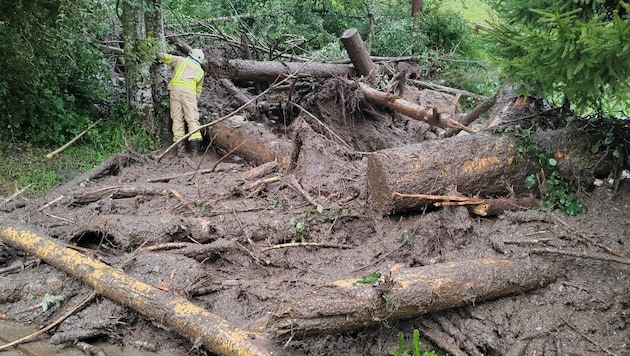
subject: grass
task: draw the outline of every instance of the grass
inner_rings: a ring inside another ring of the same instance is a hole
[[[0,196],[8,196],[25,187],[30,186],[22,195],[26,196],[40,194],[74,177],[98,163],[103,159],[102,155],[95,152],[90,147],[82,146],[73,147],[49,159],[44,156],[56,148],[35,146],[28,144],[21,146],[1,142],[0,147]]]
[[[0,139],[0,201],[18,191],[29,186],[21,196],[30,196],[43,193],[60,184],[70,180],[93,167],[112,155],[123,150],[125,139],[129,142],[133,148],[139,151],[143,151],[153,148],[153,144],[144,131],[130,118],[106,121],[89,132],[83,137],[64,151],[48,159],[45,155],[59,147],[46,146],[33,144],[27,141],[20,141],[13,139]]]
[[[455,1],[444,1],[441,3],[441,7],[453,11],[460,12],[466,20],[474,24],[485,24],[489,21],[494,20],[495,16],[494,12],[487,3],[485,0],[457,0]]]

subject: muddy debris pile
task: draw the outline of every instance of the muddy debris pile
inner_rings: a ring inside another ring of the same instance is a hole
[[[584,153],[580,135],[570,127],[536,133],[535,142],[554,154],[562,171],[579,180],[588,193],[584,198],[589,214],[574,217],[535,210],[539,193],[524,184],[533,166],[525,159],[515,163],[515,137],[475,121],[489,109],[491,124],[501,126],[501,116],[533,118],[522,98],[478,98],[479,106],[464,113],[458,103],[462,96],[474,94],[448,88],[432,87],[387,63],[363,62],[351,53],[353,64],[294,63],[289,65],[212,57],[200,106],[210,121],[204,126],[205,154],[178,156],[166,150],[144,154],[125,151],[41,197],[13,199],[0,204],[0,317],[45,326],[58,322],[47,330],[52,342],[69,346],[102,340],[163,354],[278,355],[387,355],[396,346],[400,332],[408,338],[419,329],[423,346],[456,355],[505,355],[630,354],[628,257],[630,232],[628,184],[593,186],[592,181],[606,172],[605,158]],[[41,304],[53,295],[59,298],[42,312]],[[389,79],[380,88],[374,75]]]

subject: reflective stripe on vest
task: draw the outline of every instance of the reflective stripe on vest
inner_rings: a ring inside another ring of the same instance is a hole
[[[186,58],[178,65],[175,71],[172,79],[169,83],[169,87],[173,86],[177,86],[182,87],[189,89],[194,92],[201,92],[200,88],[198,88],[197,83],[199,83],[205,73],[199,68],[198,72],[193,79],[193,81],[187,81],[181,78],[182,74],[188,65],[192,65],[196,67],[200,67],[190,59]]]

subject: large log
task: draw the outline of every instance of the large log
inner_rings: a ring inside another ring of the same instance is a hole
[[[363,76],[367,76],[371,75],[374,67],[367,49],[357,29],[355,28],[345,30],[341,37],[341,41],[346,49],[353,64],[359,74]]]
[[[475,132],[450,117],[444,119],[436,107],[429,109],[418,105],[396,95],[380,91],[369,86],[363,83],[358,83],[360,90],[367,99],[375,103],[386,107],[419,121],[423,121],[431,125],[445,129],[449,128],[457,128],[471,133]]]
[[[3,242],[36,256],[45,262],[79,279],[103,295],[125,306],[132,308],[151,319],[156,320],[195,343],[200,342],[212,352],[221,355],[277,355],[288,354],[286,350],[276,347],[262,334],[245,330],[231,325],[224,319],[190,302],[184,298],[144,283],[126,274],[121,270],[92,259],[76,251],[62,246],[50,239],[41,236],[27,230],[20,230],[10,227],[0,227],[0,238]]]
[[[505,296],[542,287],[554,280],[558,274],[558,268],[539,259],[510,260],[486,258],[484,259],[437,264],[418,268],[403,268],[395,266],[373,283],[357,283],[357,278],[339,280],[310,289],[300,291],[289,300],[279,303],[280,307],[269,322],[268,326],[277,336],[292,335],[299,336],[355,330],[383,322],[415,317],[422,314]]]
[[[231,60],[215,59],[208,59],[207,64],[209,72],[220,77],[226,77],[235,80],[244,80],[270,82],[292,75],[299,77],[346,77],[354,75],[354,69],[353,65],[341,64],[316,63],[312,62],[305,63],[293,62],[265,61],[241,60],[235,59]]]
[[[394,195],[393,193],[412,194],[452,195],[454,191],[466,196],[495,197],[514,193],[519,196],[531,193],[526,186],[526,177],[534,172],[533,166],[525,159],[513,164],[517,150],[515,146],[516,138],[510,134],[495,135],[488,133],[459,136],[377,151],[369,155],[367,173],[368,205],[379,215],[418,209],[426,205],[427,201]],[[588,182],[592,172],[602,157],[589,154],[579,133],[568,129],[542,132],[535,135],[536,142],[543,148],[552,153],[558,162],[560,170],[570,177],[575,176],[583,182]]]
[[[282,166],[288,166],[290,162],[292,149],[292,144],[288,141],[280,139],[270,132],[261,124],[254,122],[246,121],[243,116],[235,116],[218,123],[212,127],[210,137],[214,137],[213,144],[218,146],[242,158],[246,161],[254,165],[258,165],[273,161],[277,161]]]

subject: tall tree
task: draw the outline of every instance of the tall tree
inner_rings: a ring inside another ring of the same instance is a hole
[[[141,0],[124,0],[122,3],[122,15],[121,19],[123,31],[124,43],[124,61],[125,67],[126,101],[130,109],[138,112],[140,116],[139,118],[144,128],[150,133],[154,133],[154,115],[150,73],[150,62],[146,60],[146,49],[147,39],[145,23],[145,3]]]
[[[504,20],[500,23],[494,24],[489,32],[492,42],[497,44],[494,52],[505,61],[499,62],[508,74],[510,80],[522,83],[526,89],[548,95],[561,92],[565,98],[581,107],[601,108],[605,103],[623,103],[630,99],[630,5],[620,0],[533,0],[525,2],[518,0],[494,0],[495,5]]]
[[[168,140],[171,133],[169,126],[170,120],[168,116],[168,101],[165,99],[168,94],[165,84],[167,80],[168,71],[166,66],[154,62],[151,68],[152,98],[153,99],[155,120],[158,126],[156,132],[163,140]],[[156,48],[161,52],[166,52],[166,38],[165,40],[162,0],[149,0],[150,4],[149,10],[145,15],[145,19],[147,31],[147,37],[156,39]]]

